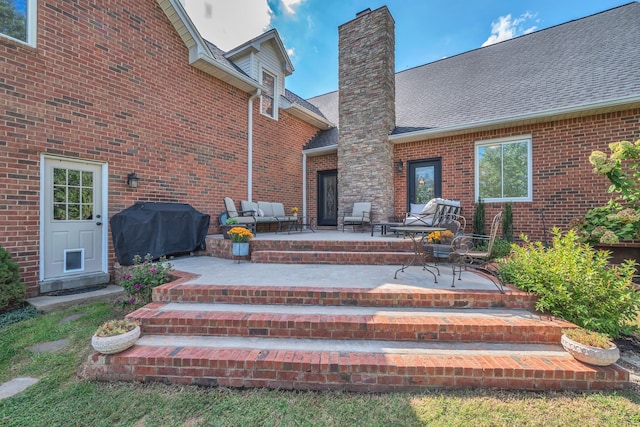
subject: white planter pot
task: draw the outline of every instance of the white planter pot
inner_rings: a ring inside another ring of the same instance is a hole
[[[105,354],[114,354],[123,351],[132,346],[133,346],[140,336],[141,332],[140,327],[136,326],[134,329],[126,333],[119,335],[107,337],[99,337],[94,334],[91,342],[94,349],[99,352]]]
[[[590,364],[600,366],[607,366],[613,364],[619,359],[620,355],[619,349],[613,344],[611,348],[605,349],[585,345],[572,340],[563,334],[561,339],[561,343],[565,350],[571,354],[577,360]]]

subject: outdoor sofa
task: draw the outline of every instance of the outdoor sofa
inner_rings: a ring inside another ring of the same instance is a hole
[[[253,202],[243,200],[241,203],[241,208],[245,215],[250,215],[255,217],[256,225],[265,224],[270,228],[272,223],[277,225],[276,232],[280,231],[283,225],[295,223],[299,217],[286,215],[285,209],[283,203],[277,202],[267,202],[263,201]]]

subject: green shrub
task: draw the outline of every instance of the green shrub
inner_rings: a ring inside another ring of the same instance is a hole
[[[22,305],[26,298],[26,286],[21,282],[18,264],[13,261],[9,252],[0,246],[0,313],[7,311],[11,309]]]
[[[485,205],[481,198],[478,202],[474,210],[473,221],[473,234],[478,235],[485,235]]]
[[[502,222],[502,239],[508,242],[513,242],[513,220],[512,207],[512,203],[508,202],[504,204]]]
[[[29,304],[28,306],[10,311],[0,314],[0,329],[21,321],[26,320],[39,316],[41,313],[31,306]]]
[[[144,260],[138,255],[133,257],[134,264],[131,268],[131,273],[125,276],[121,279],[120,284],[124,289],[127,295],[127,299],[123,301],[119,300],[115,302],[123,305],[132,304],[146,304],[152,301],[152,291],[154,287],[167,283],[172,280],[170,274],[172,267],[170,263],[166,262],[166,258],[162,257],[159,261],[153,262],[151,254],[147,254]]]
[[[512,243],[506,240],[502,239],[496,238],[492,249],[491,258],[495,258],[494,259],[507,257],[511,251],[511,247]]]
[[[587,244],[581,244],[575,233],[571,230],[564,235],[554,227],[552,247],[546,248],[539,242],[530,243],[525,235],[521,237],[526,243],[522,246],[513,245],[511,256],[501,263],[499,269],[502,279],[522,290],[535,293],[539,296],[536,309],[565,319],[587,329],[603,333],[615,338],[619,337],[621,333],[628,333],[638,328],[634,325],[640,305],[640,293],[634,291],[632,280],[635,269],[633,261],[628,261],[618,266],[608,265],[609,253],[605,251],[597,251]]]

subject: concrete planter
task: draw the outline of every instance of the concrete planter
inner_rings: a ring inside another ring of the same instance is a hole
[[[134,345],[140,336],[141,332],[140,327],[136,326],[134,329],[123,334],[107,337],[98,337],[97,335],[93,335],[91,343],[93,348],[97,351],[104,354],[114,354],[125,350]]]
[[[571,354],[576,359],[582,362],[598,366],[607,366],[616,362],[620,356],[619,350],[613,343],[611,348],[605,349],[588,346],[572,340],[563,334],[561,339],[561,343],[565,350]]]

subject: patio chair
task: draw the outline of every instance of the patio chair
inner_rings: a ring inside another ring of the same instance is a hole
[[[358,225],[363,227],[367,226],[371,226],[371,202],[356,202],[351,210],[346,210],[343,214],[343,223],[342,227],[344,233],[345,225],[351,225],[355,231],[355,226]]]
[[[413,210],[420,206],[412,204],[412,212],[407,213],[403,222],[403,225],[408,226],[421,226],[434,227],[439,226],[439,223],[445,219],[445,218],[460,215],[461,211],[461,206],[460,201],[438,198],[434,198],[424,205],[420,211],[416,212]]]
[[[491,255],[493,247],[502,219],[502,210],[493,217],[491,228],[489,235],[485,235],[467,234],[454,238],[451,244],[451,251],[450,256],[453,272],[452,287],[455,287],[456,268],[458,275],[458,280],[461,280],[462,269],[473,269],[489,279],[496,285],[501,293],[504,293],[503,284],[499,276],[493,267],[495,266],[491,259]]]
[[[243,226],[247,227],[254,234],[256,234],[256,219],[254,211],[238,211],[235,206],[235,202],[230,197],[225,197],[224,200],[225,209],[226,209],[227,218],[234,218],[237,220],[237,224]]]

